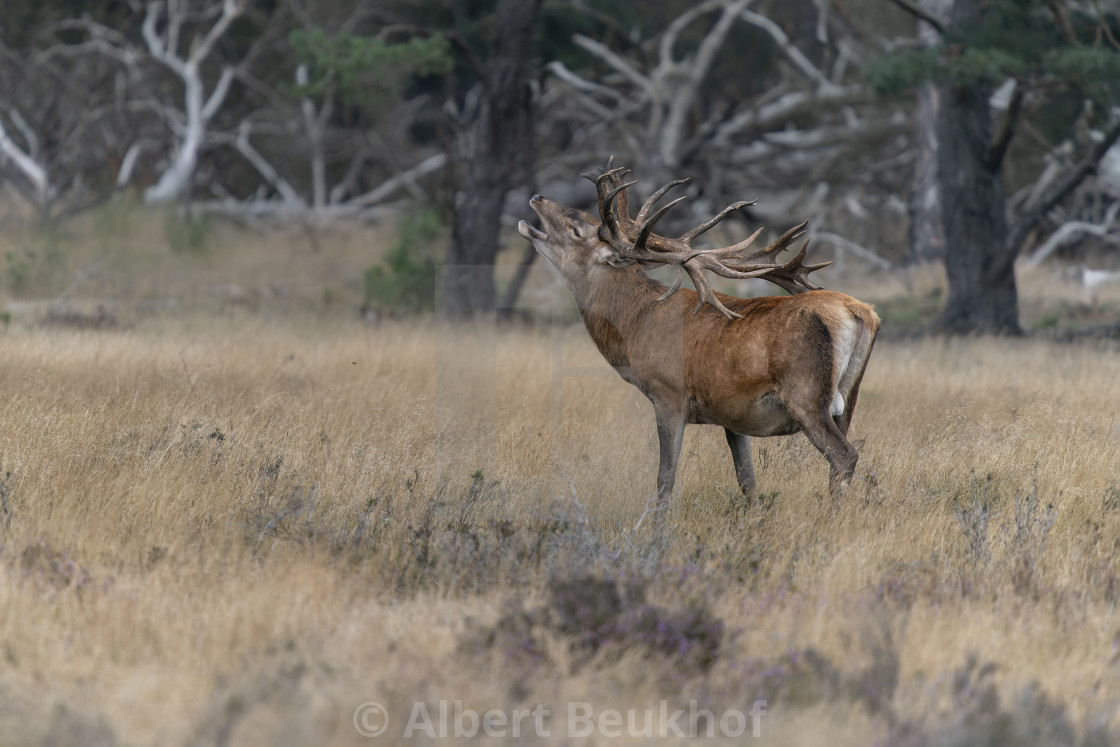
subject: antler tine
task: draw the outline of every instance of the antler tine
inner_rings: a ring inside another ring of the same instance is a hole
[[[621,184],[608,191],[604,198],[604,202],[609,206],[614,202],[616,197],[620,192],[637,183],[637,180],[632,180]]]
[[[729,254],[736,254],[751,246],[764,229],[761,227],[745,239],[732,246],[727,248],[726,253]],[[724,250],[715,250],[722,254]]]
[[[626,242],[627,228],[630,222],[626,192],[627,188],[636,183],[636,180],[618,185],[604,194],[600,193],[599,206],[601,218],[613,239],[612,245],[616,242]],[[607,182],[608,186],[613,183],[613,179]]]
[[[617,167],[617,168],[606,170],[600,170],[600,172],[582,172],[580,175],[584,178],[590,180],[598,186],[602,181],[622,172],[629,172],[630,170],[624,167]]]
[[[690,241],[706,232],[725,219],[732,213],[744,207],[756,204],[757,200],[741,201],[730,204],[719,213],[680,237],[683,240]]]
[[[644,221],[641,225],[634,243],[634,250],[641,250],[645,248],[646,242],[655,224],[667,211],[680,202],[688,198],[684,195],[670,202],[663,206],[651,216]]]
[[[784,265],[775,268],[771,273],[767,275],[767,279],[786,290],[792,294],[802,293],[808,290],[817,290],[821,287],[814,285],[808,278],[808,274],[819,269],[832,265],[831,261],[806,265],[802,263],[806,255],[810,240],[806,240],[801,249],[794,258]]]
[[[655,225],[672,207],[688,197],[683,195],[656,209],[654,205],[674,187],[687,183],[690,179],[674,180],[662,186],[645,200],[635,220],[629,217],[627,191],[637,180],[622,181],[629,170],[622,167],[612,168],[614,161],[610,161],[599,174],[583,174],[596,184],[601,222],[598,235],[614,247],[616,254],[610,263],[644,263],[676,266],[677,272],[673,283],[658,300],[667,299],[681,288],[685,272],[690,277],[698,295],[698,312],[706,303],[730,319],[741,317],[722,302],[709,285],[706,272],[732,279],[765,278],[794,294],[819,288],[807,278],[809,273],[830,263],[804,265],[808,241],[792,260],[785,264],[774,262],[774,255],[805,234],[808,220],[790,229],[764,248],[747,251],[760,234],[762,228],[737,244],[717,249],[694,249],[691,242],[742,208],[751,205],[756,201],[740,201],[732,203],[715,215],[679,237],[673,238],[652,233]]]
[[[807,219],[800,224],[789,229],[773,242],[772,242],[763,249],[763,252],[768,253],[780,248],[783,248],[804,234],[809,221]]]
[[[600,173],[585,172],[580,175],[595,183],[598,196],[598,210],[601,223],[600,232],[604,239],[613,243],[624,240],[624,231],[613,208],[616,202],[621,212],[626,212],[625,189],[636,181],[618,185],[621,176],[631,171],[625,167],[610,168],[613,156],[605,169],[601,169]]]
[[[635,220],[635,222],[640,224],[644,222],[654,204],[658,201],[669,191],[676,186],[688,183],[692,180],[689,176],[685,178],[671,181],[664,185],[648,197],[642,206]]]
[[[682,270],[682,265],[676,265],[676,274],[675,281],[665,293],[656,300],[661,301],[666,299],[673,295],[682,285],[684,274]]]
[[[692,280],[698,295],[698,301],[694,313],[698,313],[706,302],[730,319],[741,318],[741,315],[728,309],[718,298],[709,286],[701,268],[688,265],[683,265]]]

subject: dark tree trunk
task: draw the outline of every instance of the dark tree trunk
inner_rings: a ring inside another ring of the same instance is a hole
[[[944,254],[949,290],[946,305],[935,325],[942,331],[958,334],[1020,334],[1014,266],[1014,250],[1009,250],[1002,168],[1004,147],[993,147],[993,128],[989,101],[992,90],[984,85],[959,86],[949,80],[938,83],[939,107],[937,118],[937,176],[944,228],[945,248]],[[981,0],[954,0],[951,24],[958,27],[975,22],[981,11]]]
[[[495,14],[495,31],[490,54],[482,66],[482,80],[472,95],[478,94],[478,102],[468,121],[462,123],[455,157],[465,170],[465,178],[455,204],[451,241],[443,280],[442,313],[449,318],[465,318],[492,312],[495,306],[494,272],[503,202],[507,191],[531,173],[533,119],[531,94],[533,31],[543,0],[499,0]]]
[[[991,130],[989,104],[990,90],[978,87],[964,88],[945,83],[940,86],[941,99],[938,119],[938,177],[945,236],[945,262],[949,288],[946,305],[937,323],[942,331],[966,334],[975,333],[1020,334],[1013,260],[1006,247],[1008,238],[1001,163],[990,156]]]

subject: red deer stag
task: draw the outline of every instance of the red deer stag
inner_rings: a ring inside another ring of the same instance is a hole
[[[632,220],[628,206],[626,169],[608,167],[601,174],[583,174],[597,185],[599,218],[534,195],[529,203],[540,219],[541,231],[522,220],[518,231],[559,270],[574,295],[582,320],[600,352],[625,380],[638,388],[653,403],[660,448],[656,506],[663,509],[671,498],[686,423],[722,425],[732,453],[738,484],[749,495],[756,487],[749,438],[804,433],[830,464],[830,491],[837,494],[853,475],[859,454],[846,437],[857,400],[859,386],[880,324],[872,307],[844,294],[820,289],[808,280],[807,274],[828,264],[803,265],[808,241],[791,261],[780,265],[775,257],[803,234],[807,222],[793,228],[766,247],[748,251],[761,229],[737,244],[721,248],[695,249],[691,242],[749,202],[737,202],[676,239],[651,232],[658,220],[684,196],[653,210],[668,190],[689,180],[673,181],[652,193]],[[703,271],[730,278],[764,278],[787,290],[792,295],[744,299],[712,292]],[[648,276],[642,267],[673,264],[677,279],[669,289]],[[697,290],[680,289],[686,272]]]

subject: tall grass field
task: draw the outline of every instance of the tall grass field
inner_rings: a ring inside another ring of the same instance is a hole
[[[497,744],[637,744],[894,745],[1108,745],[1120,738],[1120,351],[1115,341],[947,339],[891,335],[891,310],[921,308],[925,292],[888,277],[846,289],[879,305],[887,321],[865,377],[851,435],[861,455],[856,477],[840,501],[827,497],[827,463],[803,436],[753,440],[759,494],[741,496],[721,429],[688,427],[675,498],[662,534],[638,522],[655,487],[657,453],[652,408],[603,362],[575,322],[445,327],[427,319],[363,322],[357,313],[361,269],[391,241],[353,237],[277,240],[222,228],[208,252],[175,251],[158,227],[110,225],[67,237],[50,298],[68,301],[36,306],[28,288],[6,290],[11,311],[0,329],[0,744],[112,745]],[[1091,304],[1039,277],[1025,280],[1025,322]],[[541,267],[527,298],[568,299]]]

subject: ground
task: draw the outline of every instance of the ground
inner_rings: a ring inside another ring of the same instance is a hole
[[[691,732],[720,742],[786,745],[1109,744],[1120,735],[1115,695],[1120,691],[1120,399],[1120,347],[1106,339],[1058,340],[1048,333],[1078,324],[1064,309],[1090,307],[1107,320],[1110,297],[1088,298],[1052,269],[1024,279],[1024,322],[1045,332],[1023,340],[950,340],[910,335],[939,287],[936,272],[833,280],[829,285],[878,303],[886,323],[864,381],[852,434],[862,456],[855,481],[838,504],[826,498],[827,464],[802,436],[754,440],[759,495],[739,495],[722,432],[690,426],[666,535],[633,528],[654,488],[657,449],[649,404],[602,363],[546,272],[534,277],[529,300],[542,310],[534,324],[449,329],[427,320],[361,320],[360,271],[391,241],[375,231],[266,235],[225,227],[209,227],[210,249],[175,248],[162,223],[119,217],[59,238],[60,293],[80,277],[66,304],[41,304],[8,288],[9,314],[0,331],[0,744],[378,744],[447,742],[459,730],[504,741],[551,745],[588,731],[585,744],[642,744]]]

